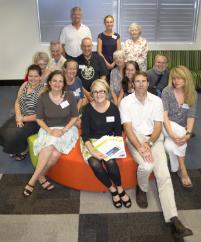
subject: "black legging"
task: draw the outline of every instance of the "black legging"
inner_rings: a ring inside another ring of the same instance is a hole
[[[112,186],[112,184],[111,180],[113,181],[116,186],[121,186],[121,180],[120,175],[119,168],[114,158],[106,162],[103,160],[99,160],[93,157],[88,158],[88,162],[94,173],[97,178],[108,188]],[[107,170],[104,168],[103,163],[107,169]]]

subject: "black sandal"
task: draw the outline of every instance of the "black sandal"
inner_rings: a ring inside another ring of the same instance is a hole
[[[119,195],[123,204],[126,208],[130,208],[132,204],[131,200],[127,193],[123,190],[120,194],[119,192]],[[122,196],[123,198],[126,194],[127,195],[129,199],[126,201],[122,200]]]
[[[23,192],[24,197],[28,197],[32,194],[34,187],[34,186],[28,183],[27,185],[26,183],[26,185]],[[30,188],[32,188],[32,190],[30,190],[26,188],[28,186]]]
[[[121,208],[122,207],[122,203],[120,198],[118,201],[114,201],[113,198],[112,198],[113,204],[116,208]],[[116,192],[111,192],[112,197],[116,196],[119,195],[118,192],[119,191],[114,191]]]
[[[46,179],[41,183],[40,182],[41,187],[45,190],[50,191],[54,189],[55,188],[53,184]],[[44,186],[46,182],[47,184],[48,182],[48,185]]]

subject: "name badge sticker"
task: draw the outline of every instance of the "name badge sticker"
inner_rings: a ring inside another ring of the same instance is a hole
[[[117,36],[116,35],[112,35],[113,40],[114,39],[117,39]]]
[[[69,107],[69,104],[67,100],[66,100],[61,103],[60,104],[61,108],[63,109],[67,107],[68,105]]]
[[[189,109],[189,105],[185,103],[182,105],[182,108],[187,109]]]
[[[79,65],[79,69],[82,69],[82,71],[85,67],[85,65]]]
[[[108,123],[113,122],[115,121],[115,117],[113,116],[107,116],[106,119],[107,124]]]

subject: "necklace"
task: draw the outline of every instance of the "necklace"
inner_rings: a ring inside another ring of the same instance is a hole
[[[58,105],[63,101],[64,95],[60,94],[62,95],[56,96],[52,96],[54,95],[50,92],[49,91],[50,100],[51,98],[52,102],[56,104],[57,105]]]

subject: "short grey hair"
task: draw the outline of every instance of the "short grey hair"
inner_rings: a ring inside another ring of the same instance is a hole
[[[141,34],[142,27],[141,29],[141,26],[136,23],[131,23],[129,26],[129,30],[128,28],[129,32],[130,33],[133,28],[138,28]]]
[[[123,57],[125,60],[125,54],[123,50],[116,50],[113,54],[113,58],[114,60],[118,58],[119,57]]]
[[[82,12],[80,7],[76,7],[78,6],[74,7],[71,9],[71,17],[73,13],[77,11]]]

